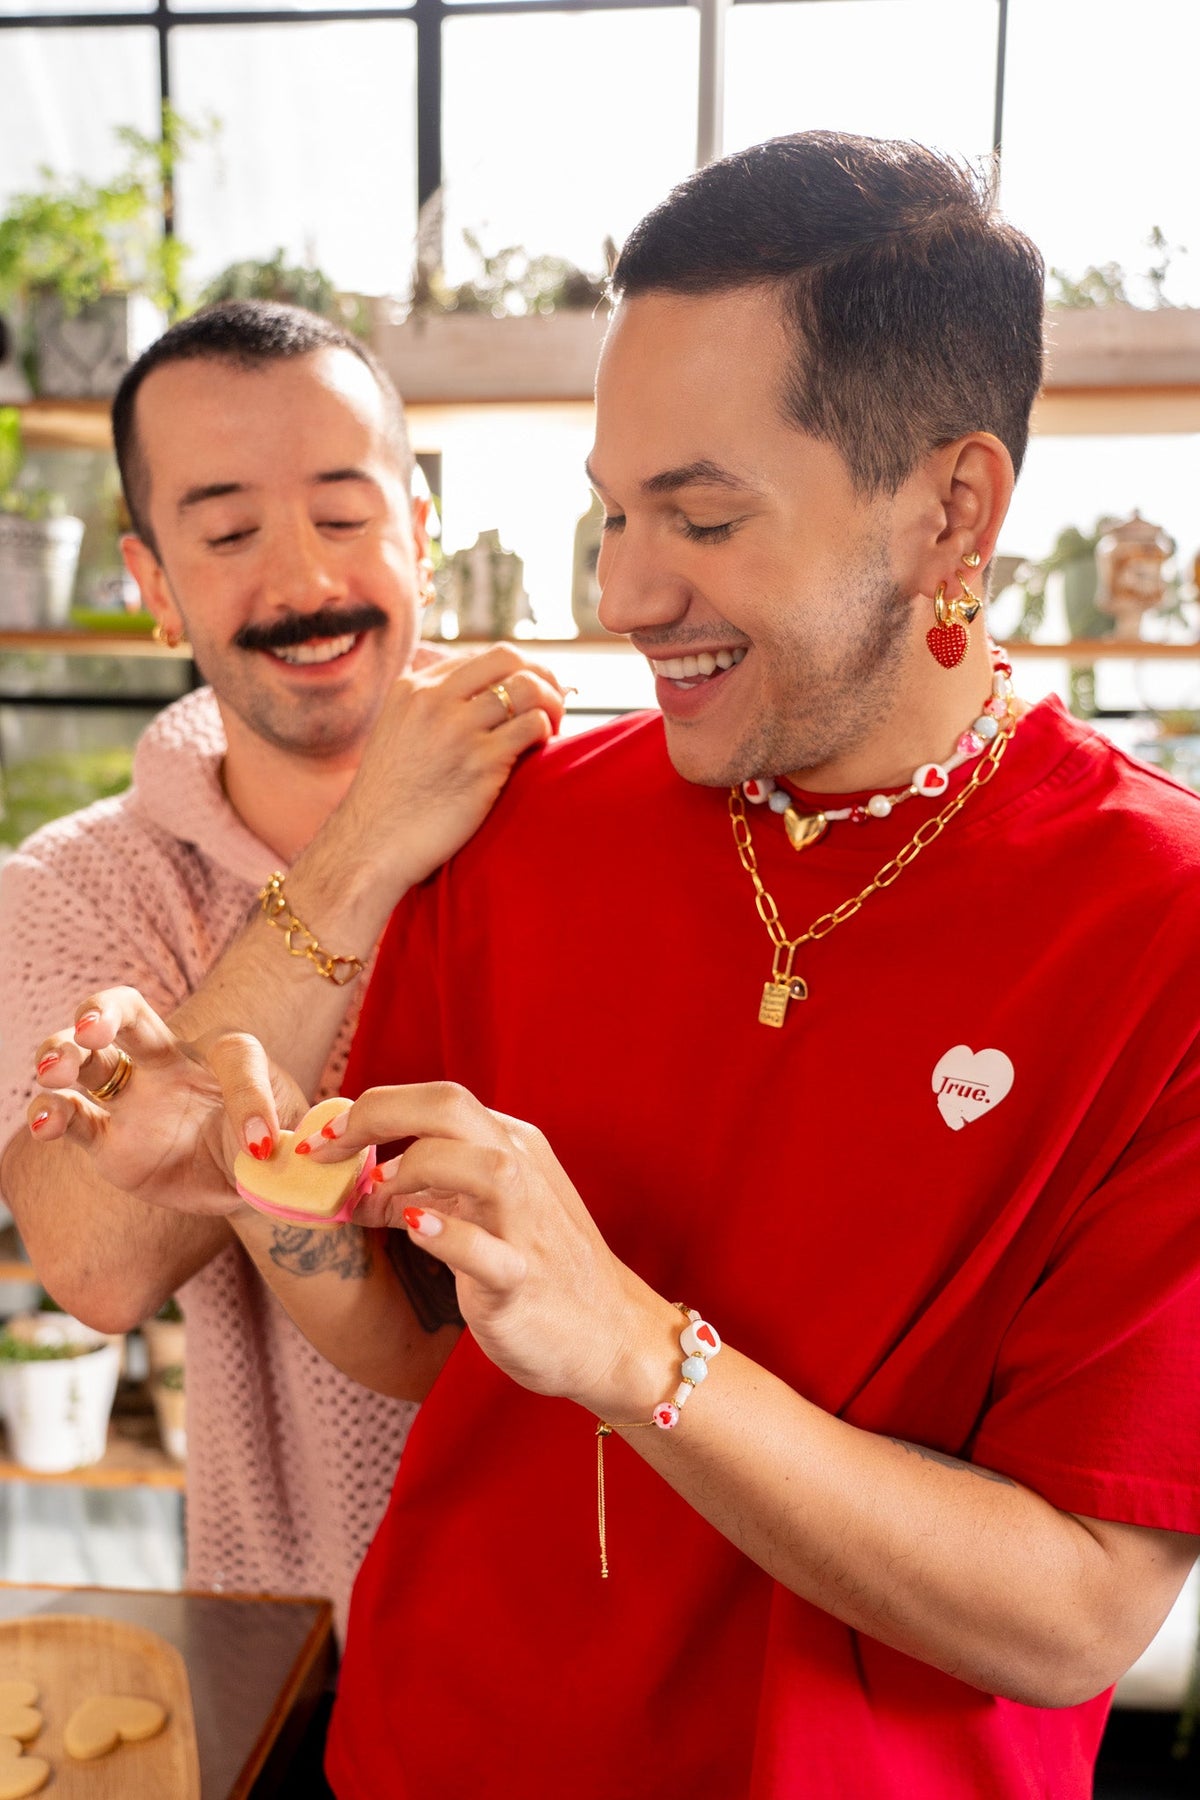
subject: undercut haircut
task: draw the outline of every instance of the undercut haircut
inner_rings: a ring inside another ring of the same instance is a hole
[[[248,371],[331,348],[349,350],[371,371],[385,403],[388,436],[406,487],[412,476],[413,458],[402,401],[388,374],[372,351],[356,335],[305,309],[280,303],[254,300],[229,300],[210,305],[171,327],[136,360],[121,380],[112,405],[113,440],[124,495],[135,533],[158,556],[148,516],[151,476],[137,432],[136,401],[142,384],[153,371],[171,363],[210,360]]]
[[[917,144],[811,131],[772,140],[712,163],[684,181],[635,228],[620,254],[610,287],[616,299],[654,292],[701,296],[743,287],[775,287],[794,335],[795,354],[781,398],[782,415],[798,429],[838,448],[860,493],[893,494],[929,452],[978,430],[1002,440],[1019,472],[1027,445],[1030,411],[1042,380],[1044,267],[1036,246],[997,214],[992,182],[950,158]]]

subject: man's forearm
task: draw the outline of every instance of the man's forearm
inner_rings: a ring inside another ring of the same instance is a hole
[[[40,1146],[20,1130],[3,1153],[0,1183],[38,1277],[60,1305],[100,1331],[124,1332],[150,1316],[232,1238],[224,1220],[173,1214],[143,1203],[99,1179],[87,1155],[67,1140]]]
[[[231,1225],[266,1282],[300,1330],[326,1359],[362,1385],[396,1398],[423,1401],[460,1334],[457,1325],[420,1322],[389,1251],[390,1232],[347,1226],[335,1229],[315,1229],[274,1220],[245,1207],[231,1217]]]
[[[727,1347],[674,1432],[629,1431],[627,1442],[720,1531],[783,1585],[848,1625],[979,1688],[1030,1704],[1069,1705],[1109,1686],[1153,1635],[1195,1551],[1182,1538],[1168,1544],[1165,1533],[1137,1533],[1145,1578],[1132,1585],[1088,1527],[1007,1478],[925,1449],[864,1431],[826,1414]]]

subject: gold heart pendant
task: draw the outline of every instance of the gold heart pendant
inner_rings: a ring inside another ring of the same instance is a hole
[[[800,851],[817,843],[824,835],[828,827],[828,820],[825,814],[820,812],[812,815],[801,815],[790,807],[783,815],[784,822],[788,837],[793,849]]]

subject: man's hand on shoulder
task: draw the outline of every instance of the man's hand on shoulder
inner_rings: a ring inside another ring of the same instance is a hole
[[[555,735],[564,711],[564,697],[552,673],[527,661],[513,645],[498,645],[476,654],[420,658],[422,664],[392,686],[346,799],[320,836],[327,848],[335,844],[357,861],[368,856],[375,881],[386,883],[396,897],[431,874],[468,841],[486,817],[521,755]]]

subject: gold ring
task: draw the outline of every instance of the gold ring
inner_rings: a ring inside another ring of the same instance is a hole
[[[516,715],[516,709],[506,688],[503,683],[498,682],[491,685],[488,691],[495,695],[505,709],[507,719],[512,720]]]
[[[112,1073],[97,1090],[85,1090],[91,1099],[98,1102],[105,1102],[113,1099],[121,1093],[130,1080],[134,1067],[133,1059],[121,1047],[115,1047],[118,1060]]]

